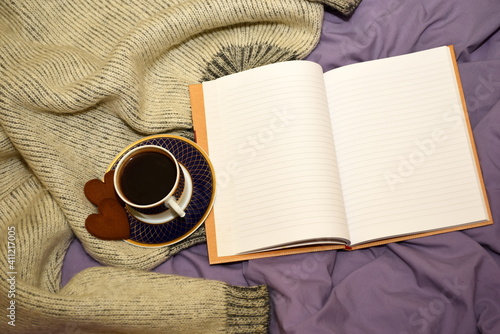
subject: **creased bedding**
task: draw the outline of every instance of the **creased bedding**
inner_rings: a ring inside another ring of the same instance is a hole
[[[437,46],[453,44],[458,58],[460,73],[495,223],[491,226],[440,235],[351,252],[332,251],[255,260],[233,264],[208,266],[206,245],[202,243],[183,250],[155,268],[154,272],[223,281],[232,285],[247,286],[267,285],[271,298],[270,333],[443,333],[447,334],[500,333],[500,61],[500,2],[495,0],[475,2],[463,0],[455,1],[432,1],[376,0],[362,2],[352,16],[344,17],[333,11],[325,14],[320,42],[307,58],[321,64],[325,70],[352,63],[412,52]],[[62,283],[70,294],[74,275],[87,268],[101,265],[87,254],[78,240],[74,240],[65,256],[62,272]],[[43,277],[39,280],[53,281]]]

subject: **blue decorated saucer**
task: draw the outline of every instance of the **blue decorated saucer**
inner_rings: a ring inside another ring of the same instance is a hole
[[[215,197],[215,180],[213,167],[206,153],[195,143],[189,140],[179,136],[169,135],[154,135],[142,139],[130,145],[117,155],[110,165],[107,171],[115,169],[118,162],[128,151],[136,147],[144,145],[155,145],[162,146],[173,154],[180,163],[184,166],[191,176],[193,185],[193,193],[190,201],[185,210],[186,214],[183,218],[177,217],[167,222],[159,224],[150,224],[140,221],[132,215],[127,207],[125,207],[130,225],[130,238],[124,241],[132,244],[145,247],[160,247],[174,244],[186,238],[198,229],[208,216],[212,208]]]

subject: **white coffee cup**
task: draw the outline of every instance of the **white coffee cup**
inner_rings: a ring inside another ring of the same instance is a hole
[[[176,217],[184,217],[186,208],[192,194],[192,181],[189,173],[177,160],[172,153],[160,146],[154,145],[143,145],[135,148],[126,153],[120,160],[115,168],[114,185],[117,195],[127,204],[130,213],[145,222],[154,224],[163,223]]]

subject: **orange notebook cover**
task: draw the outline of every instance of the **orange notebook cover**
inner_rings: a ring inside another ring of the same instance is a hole
[[[485,200],[487,213],[489,218],[487,220],[458,226],[425,232],[388,238],[360,244],[352,247],[345,245],[322,245],[304,246],[257,252],[226,256],[219,256],[217,250],[216,227],[215,221],[217,214],[217,199],[215,202],[214,208],[205,221],[209,259],[210,264],[214,264],[277,256],[320,251],[337,249],[350,250],[358,249],[411,239],[482,226],[493,224],[491,212],[488,202],[486,191],[480,168],[479,162],[467,113],[465,100],[456,61],[453,61],[454,70],[458,86],[469,137],[472,145],[475,164],[478,171],[482,193]],[[195,140],[210,156],[209,141],[205,116],[205,108],[202,83],[189,86],[192,111],[193,126],[195,131]],[[456,60],[453,47],[449,46],[452,59]]]

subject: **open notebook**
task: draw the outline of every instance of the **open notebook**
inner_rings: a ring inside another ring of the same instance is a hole
[[[306,61],[294,61],[272,64],[231,75],[191,87],[194,126],[198,143],[207,150],[216,171],[217,183],[217,197],[213,212],[206,222],[210,262],[215,263],[335,248],[353,249],[455,230],[492,224],[491,215],[470,128],[452,47],[441,47],[405,55],[350,65],[323,73],[320,65]]]

